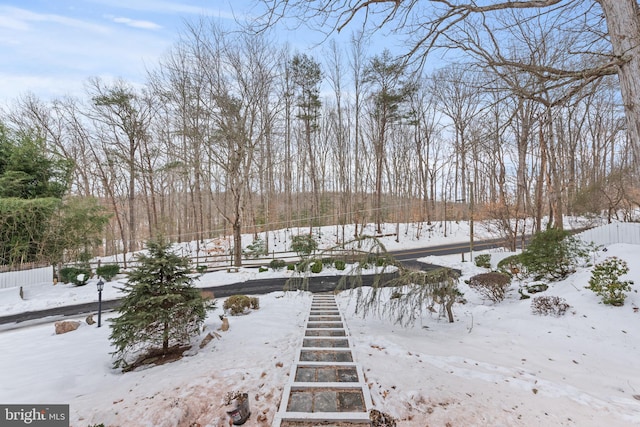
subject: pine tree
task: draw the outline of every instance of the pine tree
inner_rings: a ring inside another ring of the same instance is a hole
[[[148,254],[143,254],[136,256],[139,266],[128,274],[128,282],[122,289],[126,295],[118,309],[120,316],[113,320],[110,338],[116,349],[112,354],[115,358],[114,367],[130,368],[130,355],[155,353],[160,350],[163,356],[168,354],[172,346],[187,344],[192,336],[197,334],[207,315],[207,309],[214,307],[214,303],[203,299],[199,290],[193,286],[194,279],[191,275],[192,271],[189,259],[177,255],[170,250],[170,243],[162,240],[147,241]]]

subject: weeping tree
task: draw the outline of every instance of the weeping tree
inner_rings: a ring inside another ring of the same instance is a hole
[[[336,290],[350,289],[355,297],[356,314],[386,317],[403,326],[410,326],[427,311],[439,313],[441,317],[446,316],[450,323],[454,323],[453,305],[461,300],[463,294],[458,288],[459,272],[449,268],[441,268],[431,271],[424,271],[407,268],[396,260],[386,249],[383,243],[377,237],[364,235],[338,246],[327,249],[319,253],[316,258],[321,260],[338,253],[344,254],[346,249],[350,255],[343,256],[343,260],[349,261],[350,266],[346,273],[339,280]],[[301,289],[308,290],[310,273],[308,268],[301,268],[285,283],[285,290]],[[365,272],[375,266],[375,272],[371,274]],[[314,259],[307,259],[304,265],[310,265]]]
[[[160,239],[147,242],[148,255],[143,253],[137,256],[138,267],[128,273],[128,281],[121,290],[126,294],[118,309],[120,316],[113,320],[110,338],[116,349],[112,354],[115,358],[114,367],[127,371],[134,368],[150,355],[168,356],[174,349],[180,349],[190,342],[191,337],[198,334],[207,314],[207,310],[214,307],[214,303],[203,298],[200,291],[193,284],[194,280],[189,259],[173,253],[169,242]],[[137,355],[139,359],[133,360]]]

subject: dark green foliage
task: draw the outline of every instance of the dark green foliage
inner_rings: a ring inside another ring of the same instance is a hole
[[[286,262],[283,260],[279,259],[275,259],[270,262],[269,267],[275,271],[283,270],[282,269],[286,267]]]
[[[196,265],[196,270],[199,274],[203,274],[208,271],[208,266],[205,264],[201,264],[197,266]]]
[[[63,283],[72,283],[77,286],[81,286],[86,284],[91,275],[91,270],[89,266],[85,267],[67,267],[61,268],[59,273],[60,279]],[[82,281],[78,280],[78,275],[85,275]]]
[[[291,250],[297,253],[301,257],[306,257],[313,253],[318,247],[317,241],[315,239],[312,235],[305,234],[303,235],[292,236]]]
[[[287,270],[290,271],[295,271],[296,269],[296,264],[294,263],[288,263],[287,266]]]
[[[250,258],[257,258],[268,255],[267,247],[266,243],[261,239],[257,238],[249,245],[246,248],[243,252],[244,252],[245,257]]]
[[[321,272],[323,268],[323,264],[321,260],[316,260],[311,264],[310,268],[312,273],[316,273],[316,274]]]
[[[110,281],[120,272],[120,268],[118,264],[107,264],[96,268],[96,275],[105,279],[106,281]]]
[[[567,304],[565,299],[560,297],[554,296],[541,296],[533,298],[531,305],[532,313],[542,315],[549,315],[560,316],[564,315],[570,306],[571,305]]]
[[[334,261],[333,258],[329,257],[323,257],[321,260],[322,264],[326,266],[330,266],[332,265]]]
[[[469,286],[480,294],[485,298],[495,302],[499,302],[505,299],[506,291],[510,285],[511,279],[508,275],[498,272],[490,272],[473,276],[469,280]]]
[[[73,259],[78,252],[88,250],[102,230],[108,218],[96,202],[91,207],[86,203],[80,203],[78,198],[68,198],[63,201],[63,197],[69,188],[73,163],[58,155],[51,154],[43,141],[30,132],[12,133],[0,123],[0,263],[9,265],[30,262],[43,262],[56,263],[61,262],[64,253],[67,260]]]
[[[335,260],[334,265],[336,269],[341,271],[345,270],[346,266],[346,262],[343,260]]]
[[[118,308],[119,316],[113,320],[110,338],[116,350],[111,354],[115,357],[114,366],[127,369],[131,362],[130,357],[140,352],[146,354],[157,351],[164,355],[168,354],[170,346],[184,345],[189,343],[191,337],[199,333],[200,328],[206,317],[208,308],[214,308],[214,302],[205,300],[198,288],[194,287],[190,262],[188,258],[179,256],[171,251],[169,242],[161,240],[147,242],[148,254],[137,255],[138,267],[128,273],[128,282],[122,290],[126,294]]]
[[[270,270],[266,267],[261,266],[260,268],[259,266],[258,272],[260,273],[269,271]]]
[[[628,273],[629,269],[626,262],[616,257],[610,257],[595,266],[590,279],[589,284],[586,288],[591,290],[601,297],[604,304],[616,306],[622,306],[626,297],[625,292],[631,291],[631,285],[634,281],[624,281],[620,280],[620,276]]]
[[[24,199],[14,198],[0,198],[0,264],[5,265],[19,264],[29,262],[37,262],[43,260],[46,256],[48,237],[52,237],[51,220],[59,209],[62,203],[60,199],[52,198]]]
[[[479,254],[481,255],[476,255],[474,261],[476,266],[484,268],[491,268],[491,255],[489,254]]]
[[[259,309],[259,299],[255,297],[251,297],[244,295],[233,295],[226,299],[223,305],[224,310],[233,316],[245,313],[248,309]]]
[[[522,263],[521,259],[520,254],[515,254],[517,255],[512,255],[503,259],[498,262],[497,267],[498,271],[513,276],[522,276],[526,275],[526,270]]]
[[[534,235],[526,250],[520,256],[522,264],[533,277],[536,280],[546,279],[554,281],[563,279],[573,272],[581,260],[588,261],[589,255],[587,245],[583,244],[580,240],[566,231],[553,228]]]
[[[0,164],[0,198],[17,198],[22,199],[51,198],[62,199],[69,186],[73,164],[60,156],[46,156],[48,151],[43,140],[27,134],[12,134],[0,125],[3,129],[0,133],[0,151],[4,159]]]

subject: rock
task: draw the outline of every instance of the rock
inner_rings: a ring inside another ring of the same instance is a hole
[[[86,322],[88,325],[92,325],[96,323],[93,318],[93,316],[92,314],[90,315],[86,318]]]
[[[72,331],[76,330],[80,325],[80,321],[57,321],[59,322],[55,322],[55,333],[58,334],[63,334]]]

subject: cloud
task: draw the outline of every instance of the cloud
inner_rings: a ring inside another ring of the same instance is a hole
[[[104,33],[109,32],[107,28],[101,25],[56,14],[38,13],[29,10],[8,6],[0,6],[0,30],[16,30],[27,31],[33,28],[32,23],[49,23],[82,30],[100,33]]]
[[[128,0],[90,0],[91,2],[119,9],[124,9],[150,12],[166,14],[179,14],[206,15],[215,16],[220,18],[232,20],[236,18],[232,13],[226,12],[219,9],[205,6],[190,5],[175,1],[159,0],[138,0],[134,1]]]
[[[116,23],[123,24],[134,28],[154,30],[162,29],[162,26],[153,22],[149,21],[141,20],[136,20],[124,17],[118,17],[106,16]]]

